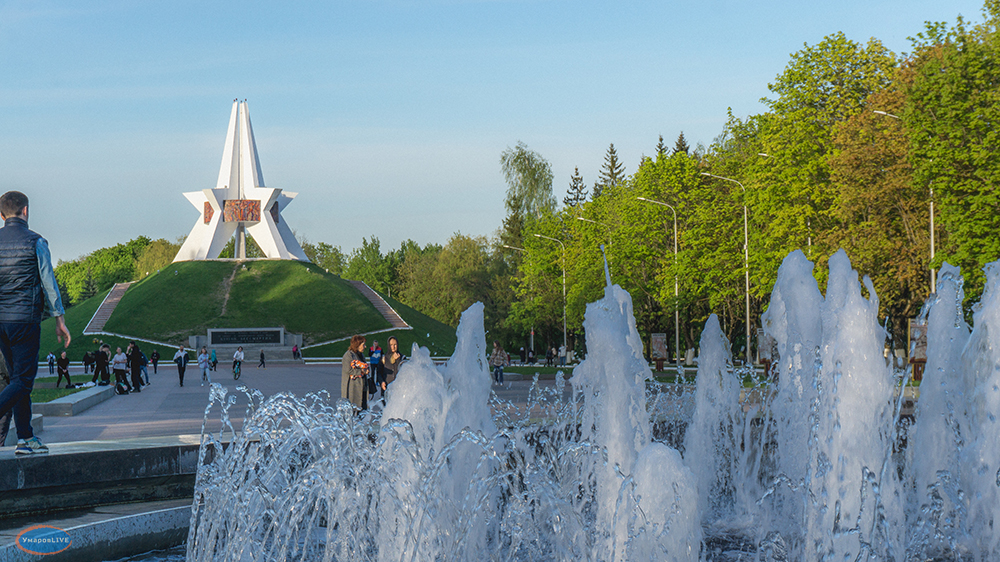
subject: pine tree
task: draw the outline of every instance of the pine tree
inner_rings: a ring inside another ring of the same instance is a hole
[[[681,132],[676,140],[675,145],[673,150],[673,154],[677,154],[682,152],[686,155],[689,154],[689,150],[690,148],[684,136],[683,132]]]
[[[600,176],[600,181],[602,188],[616,185],[622,182],[625,176],[624,167],[619,160],[615,149],[613,143],[611,143],[607,152]]]
[[[659,135],[659,139],[658,143],[656,147],[656,151],[658,156],[658,159],[664,157],[666,154],[667,150],[664,144],[664,140],[662,135]]]
[[[585,202],[588,194],[586,186],[583,177],[579,173],[578,167],[575,167],[574,173],[571,177],[571,182],[566,196],[563,200],[564,205],[568,207],[575,207]]]

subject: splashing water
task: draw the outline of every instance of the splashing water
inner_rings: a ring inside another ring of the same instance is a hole
[[[609,283],[603,299],[588,305],[584,323],[589,355],[572,373],[572,398],[564,398],[562,372],[554,389],[533,383],[525,404],[508,403],[492,394],[481,303],[462,314],[455,353],[445,366],[435,366],[427,350],[414,346],[383,407],[356,416],[349,405],[325,395],[252,395],[242,433],[232,433],[227,411],[235,403],[221,386],[214,387],[206,420],[217,407],[229,434],[204,434],[188,546],[188,561],[378,560],[383,561],[465,560],[852,561],[955,560],[985,562],[1000,557],[1000,264],[988,265],[986,289],[970,330],[962,317],[962,277],[957,267],[941,267],[936,293],[921,313],[928,332],[927,367],[912,426],[899,421],[909,371],[895,370],[885,360],[886,332],[878,323],[878,300],[870,281],[859,277],[842,251],[832,257],[825,297],[812,276],[813,265],[799,251],[784,259],[762,324],[776,351],[774,376],[767,380],[751,369],[735,369],[717,317],[710,317],[704,329],[695,385],[655,383],[645,360],[628,293]]]

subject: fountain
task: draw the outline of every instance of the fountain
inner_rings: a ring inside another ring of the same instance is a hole
[[[533,385],[526,405],[507,404],[491,393],[482,305],[474,305],[462,315],[456,351],[446,366],[435,366],[426,349],[414,348],[384,406],[357,416],[348,405],[325,395],[263,397],[254,391],[242,433],[204,434],[187,551],[190,562],[317,560],[616,560],[714,561],[939,560],[986,561],[1000,558],[1000,441],[1000,264],[987,267],[988,284],[971,329],[963,322],[961,272],[947,265],[939,272],[938,291],[922,311],[929,335],[927,368],[912,427],[899,421],[908,372],[894,367],[883,357],[887,334],[878,321],[878,300],[870,280],[859,278],[843,251],[831,257],[826,296],[820,293],[809,262],[801,252],[792,252],[781,265],[763,325],[777,349],[776,380],[761,380],[754,371],[733,368],[728,343],[714,315],[705,325],[695,387],[653,382],[626,292],[609,282],[603,298],[587,306],[584,325],[589,355],[573,372],[573,398],[564,401],[561,374],[554,390]],[[217,408],[225,424],[234,399],[216,386],[206,416]],[[684,425],[683,440],[667,429],[679,421]]]

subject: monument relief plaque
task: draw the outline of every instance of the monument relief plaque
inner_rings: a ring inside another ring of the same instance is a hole
[[[284,330],[281,328],[260,328],[256,329],[215,329],[209,330],[208,336],[210,345],[261,345],[265,344],[278,345],[283,345],[283,335]]]

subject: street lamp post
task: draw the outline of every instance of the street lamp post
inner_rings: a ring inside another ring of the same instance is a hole
[[[935,240],[933,187],[929,185],[929,196],[930,198],[929,205],[930,251],[930,259],[932,263],[935,256]],[[932,266],[930,269],[930,285],[932,294],[936,294],[936,271]],[[874,113],[880,115],[903,121],[901,117],[884,111],[874,110]]]
[[[637,197],[638,200],[663,206],[669,208],[673,214],[674,238],[673,236],[674,248],[675,290],[675,350],[677,362],[680,365],[681,359],[679,345],[679,309],[678,304],[679,286],[676,268],[676,263],[678,251],[678,240],[677,217],[675,208],[671,205],[663,202],[651,200],[643,197]]]
[[[566,293],[565,262],[565,247],[562,241],[554,238],[538,234],[534,234],[535,237],[542,238],[559,243],[562,249],[562,277],[564,309],[563,334],[563,347],[567,347],[567,338]]]
[[[750,332],[750,305],[749,282],[748,240],[748,210],[745,201],[745,194],[746,190],[742,183],[733,179],[715,175],[702,171],[701,175],[734,183],[740,186],[744,194],[744,243],[745,265],[745,283],[746,305],[746,353],[745,357],[748,363],[752,364],[750,357],[750,343],[751,339]]]

